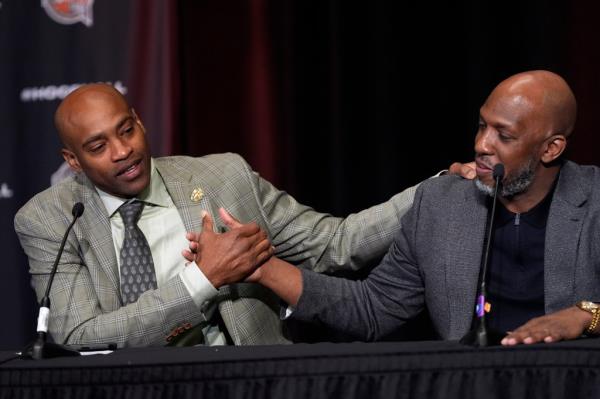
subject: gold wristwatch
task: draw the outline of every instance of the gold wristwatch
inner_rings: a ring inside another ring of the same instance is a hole
[[[592,320],[590,324],[585,331],[586,334],[598,334],[598,331],[596,331],[600,322],[600,304],[595,303],[590,301],[580,301],[575,305],[580,309],[586,311],[592,315]]]

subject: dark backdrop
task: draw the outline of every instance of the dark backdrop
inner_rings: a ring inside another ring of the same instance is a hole
[[[447,3],[383,1],[361,2],[325,1],[275,1],[257,0],[236,8],[213,1],[180,1],[183,79],[183,133],[176,147],[193,154],[230,150],[242,153],[261,173],[317,209],[343,215],[376,203],[448,166],[451,162],[471,160],[479,107],[496,83],[516,72],[533,69],[549,69],[560,73],[571,83],[580,103],[580,116],[570,153],[571,158],[582,163],[600,163],[595,153],[593,132],[597,117],[598,57],[597,42],[600,32],[594,19],[599,7],[593,2],[539,1],[478,2],[474,1]],[[260,96],[247,79],[257,80],[256,58],[263,58],[266,77],[261,80],[269,94]],[[249,124],[248,113],[261,106],[271,111],[259,115],[264,124]]]
[[[48,186],[48,175],[60,164],[59,147],[50,119],[59,100],[25,107],[17,101],[22,88],[50,84],[122,79],[129,90],[128,96],[149,128],[155,155],[178,154],[200,155],[215,152],[233,151],[241,154],[264,176],[317,210],[343,215],[384,200],[400,190],[446,168],[451,162],[471,160],[479,106],[497,82],[518,71],[541,68],[561,73],[572,86],[579,101],[580,115],[569,157],[579,162],[599,164],[594,133],[598,120],[600,77],[598,6],[594,1],[469,1],[439,4],[432,2],[376,1],[372,2],[256,0],[225,2],[213,0],[145,1],[96,0],[93,28],[79,24],[64,26],[50,21],[36,0],[0,0],[0,124],[5,145],[0,183],[9,182],[15,195],[0,199],[5,273],[0,284],[1,303],[17,303],[9,311],[10,327],[0,329],[1,347],[17,347],[31,336],[35,306],[27,286],[26,263],[12,230],[13,213],[34,193]],[[31,48],[44,48],[43,55],[31,56]]]

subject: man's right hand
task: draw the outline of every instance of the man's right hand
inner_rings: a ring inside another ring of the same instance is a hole
[[[224,233],[218,234],[213,231],[213,221],[209,214],[205,212],[203,216],[201,233],[188,233],[187,237],[190,242],[190,251],[184,251],[183,256],[190,261],[195,261],[200,269],[215,288],[240,281],[245,278],[272,256],[273,249],[267,235],[256,223],[240,224]]]

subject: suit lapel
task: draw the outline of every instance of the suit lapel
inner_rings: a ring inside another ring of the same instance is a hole
[[[200,214],[203,209],[209,212],[215,221],[215,217],[209,205],[209,196],[207,191],[208,187],[199,182],[197,178],[189,172],[174,168],[169,162],[168,158],[156,158],[155,161],[156,166],[162,177],[166,187],[183,221],[186,231],[201,231],[201,223]],[[196,195],[192,199],[192,194],[197,194],[199,189],[203,193],[200,197]]]
[[[120,293],[120,282],[116,256],[110,224],[106,209],[95,189],[93,185],[83,174],[79,174],[73,184],[78,185],[73,192],[78,192],[82,202],[85,206],[85,210],[81,218],[75,226],[84,256],[88,256],[87,253],[91,248],[93,254],[97,257],[97,261],[101,268],[88,268],[94,282],[99,282],[107,279],[112,288],[117,294],[117,298],[112,291],[109,298],[115,298],[117,302],[115,306],[119,307],[121,302]],[[105,277],[100,276],[100,273],[104,273]]]
[[[448,295],[448,300],[450,320],[449,336],[459,336],[465,333],[470,329],[473,318],[482,258],[482,251],[487,215],[486,197],[480,194],[474,185],[470,185],[464,192],[461,203],[450,208],[447,239],[445,243],[449,261],[445,266]]]
[[[587,210],[586,204],[589,189],[579,175],[575,165],[567,161],[561,170],[556,190],[550,209],[546,233],[544,263],[544,275],[545,307],[546,313],[553,312],[574,304],[577,299],[573,295],[575,282],[577,254],[585,214]]]

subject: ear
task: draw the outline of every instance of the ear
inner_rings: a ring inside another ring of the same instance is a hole
[[[144,134],[146,133],[146,131],[145,127],[140,119],[137,115],[133,107],[130,109],[135,121],[141,128]]]
[[[543,152],[540,160],[544,163],[549,163],[555,161],[563,153],[566,148],[567,141],[565,135],[557,134],[559,135],[554,135],[548,138],[545,143],[543,148]]]
[[[71,151],[65,148],[61,149],[61,153],[64,159],[68,164],[73,171],[78,173],[82,171],[81,165],[80,164],[75,154]]]

